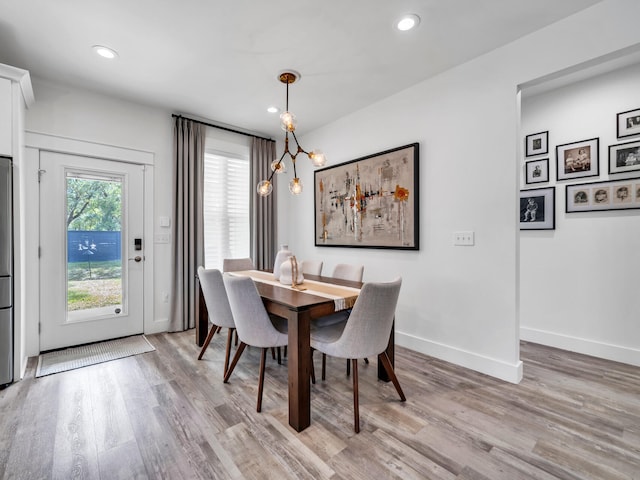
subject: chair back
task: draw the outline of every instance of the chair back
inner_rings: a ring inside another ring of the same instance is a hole
[[[251,258],[244,258],[230,259],[226,258],[228,259],[223,259],[223,272],[241,271],[250,270],[254,270],[255,267]]]
[[[357,299],[341,336],[332,346],[332,350],[339,353],[341,358],[365,358],[375,356],[386,350],[395,316],[395,312],[401,285],[402,279],[398,278],[391,282],[385,283],[376,283],[372,282],[364,284]]]
[[[301,262],[301,269],[303,274],[307,274],[320,276],[322,271],[323,261],[317,261],[305,260]]]
[[[222,273],[216,269],[206,269],[200,265],[197,272],[202,292],[204,297],[210,319],[213,324],[221,327],[234,328],[235,324],[223,280]]]
[[[363,265],[337,264],[333,271],[332,277],[351,281],[362,282],[364,267]]]
[[[224,275],[224,280],[239,339],[248,345],[264,348],[287,345],[287,336],[276,330],[272,323],[253,280],[249,277]]]

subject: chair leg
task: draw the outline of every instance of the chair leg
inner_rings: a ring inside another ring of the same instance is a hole
[[[277,347],[277,361],[280,366],[282,362],[281,350],[281,347]]]
[[[228,336],[226,345],[225,360],[223,374],[225,376],[228,368],[230,357],[230,353],[233,335],[235,329],[233,328],[229,328],[228,331]]]
[[[352,359],[351,362],[353,366],[353,379],[354,401],[354,429],[357,434],[360,430],[359,413],[359,403],[358,380],[358,372],[357,359]]]
[[[266,358],[267,352],[267,348],[263,348],[261,354],[261,358],[259,376],[259,384],[257,404],[257,412],[261,412],[262,399],[263,391],[264,378]]]
[[[275,347],[271,347],[272,359],[275,360],[276,358],[276,356]]]
[[[326,374],[325,376],[326,370],[326,354],[323,353],[322,356],[322,366],[321,379],[324,381],[326,378]]]
[[[395,387],[400,397],[401,401],[406,401],[406,398],[403,392],[396,375],[392,366],[389,358],[386,352],[382,352],[379,356],[379,358],[383,365],[387,373]]]
[[[219,327],[213,324],[209,332],[201,350],[197,359],[200,360],[203,356],[211,341],[214,335],[218,330]]]
[[[368,358],[364,358],[365,364],[369,364],[369,362]]]
[[[231,375],[239,359],[247,345],[243,342],[240,342],[240,344],[237,349],[231,364],[224,377],[223,383],[227,383],[229,378]]]
[[[349,376],[350,374],[350,360],[347,360],[346,367],[346,375]]]
[[[314,359],[313,357],[314,353],[314,349],[312,348],[311,347],[310,352],[311,357],[310,374],[312,384],[314,384],[316,383],[315,372]]]

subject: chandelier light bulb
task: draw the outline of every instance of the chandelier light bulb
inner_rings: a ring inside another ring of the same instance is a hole
[[[296,117],[292,112],[286,111],[280,115],[281,124],[281,128],[286,131],[291,132],[295,131],[296,125]]]
[[[277,174],[286,173],[287,169],[286,165],[284,161],[279,159],[274,159],[272,163],[271,164],[271,170],[275,172]]]
[[[260,182],[259,181],[257,188],[257,193],[262,196],[267,196],[271,194],[273,187],[272,183],[268,180],[264,180]]]
[[[294,195],[300,195],[303,189],[303,184],[299,178],[293,178],[289,183],[289,188],[290,192]]]
[[[326,158],[324,154],[321,150],[316,149],[316,150],[311,151],[309,154],[309,158],[311,159],[312,163],[315,167],[321,167],[325,165],[326,163]]]

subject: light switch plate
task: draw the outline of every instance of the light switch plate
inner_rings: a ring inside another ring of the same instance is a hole
[[[475,243],[475,231],[459,231],[453,233],[453,244],[456,246],[473,246]]]

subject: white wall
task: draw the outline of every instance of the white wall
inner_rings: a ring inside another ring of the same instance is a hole
[[[89,91],[56,84],[40,79],[32,79],[36,102],[26,113],[26,131],[33,132],[153,153],[154,163],[154,182],[153,217],[153,232],[167,234],[167,229],[159,226],[159,216],[172,217],[171,191],[172,187],[172,151],[173,123],[170,112],[100,95]],[[168,324],[169,304],[165,303],[164,293],[171,290],[171,244],[159,243],[153,245],[153,321],[145,324],[145,333],[152,333],[166,330]],[[37,312],[34,308],[27,327],[27,355],[38,354],[37,321]],[[27,243],[37,241],[37,221],[32,221],[27,232]],[[27,202],[27,218],[38,219],[37,202]],[[27,283],[37,282],[37,269],[26,272],[31,277]],[[31,186],[37,198],[37,184]],[[36,165],[30,165],[32,171],[38,170]],[[38,162],[31,154],[31,162]]]
[[[609,0],[461,66],[453,69],[302,137],[304,149],[322,148],[332,165],[415,141],[420,142],[420,189],[421,243],[419,252],[313,247],[313,172],[306,162],[299,162],[299,172],[307,188],[300,198],[291,198],[283,192],[287,182],[279,184],[280,211],[285,213],[285,219],[280,221],[280,243],[287,243],[298,257],[324,259],[326,271],[330,272],[336,262],[364,263],[366,281],[389,279],[398,274],[404,277],[396,318],[397,343],[512,382],[520,381],[523,369],[519,359],[519,313],[518,308],[519,256],[516,206],[521,149],[517,126],[519,122],[518,85],[640,42],[640,33],[633,19],[640,15],[640,3],[630,0]],[[451,237],[455,230],[474,230],[477,244],[473,247],[453,247]]]
[[[640,136],[616,139],[616,114],[640,107],[640,64],[541,94],[529,97],[523,90],[522,115],[522,135],[549,130],[550,186],[556,185],[556,231],[521,231],[521,334],[523,339],[640,366],[640,296],[636,293],[640,268],[640,210],[605,212],[565,213],[565,185],[626,177],[608,174],[608,145],[640,140]],[[599,136],[600,176],[556,183],[556,166],[555,145],[578,141]],[[633,176],[640,177],[640,170]]]

